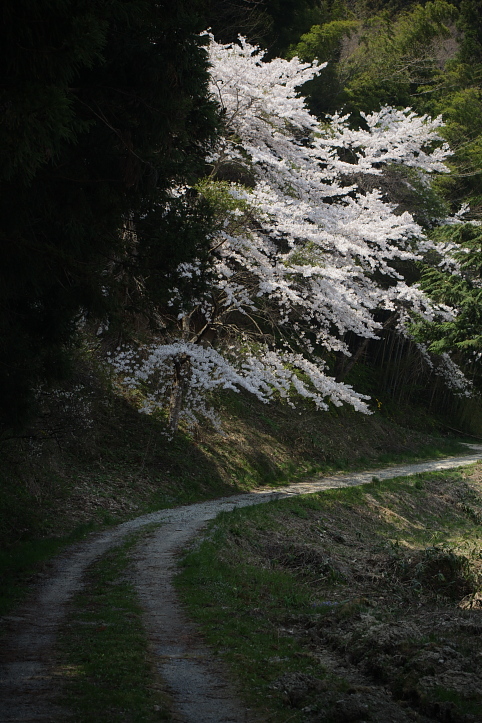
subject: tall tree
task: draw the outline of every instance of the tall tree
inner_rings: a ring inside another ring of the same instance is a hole
[[[296,89],[319,69],[296,59],[264,62],[263,54],[243,40],[239,45],[211,45],[213,85],[224,110],[226,131],[211,157],[212,173],[198,191],[213,201],[218,210],[218,229],[212,240],[209,293],[200,293],[195,303],[188,302],[177,284],[165,312],[166,333],[146,348],[124,350],[112,358],[115,368],[125,376],[125,384],[149,389],[144,412],[168,405],[173,430],[183,415],[188,421],[210,413],[205,398],[215,387],[244,388],[267,402],[275,393],[287,398],[297,394],[312,400],[318,409],[345,403],[367,413],[366,398],[330,374],[329,359],[336,353],[351,356],[345,337],[348,331],[362,339],[375,339],[382,328],[376,312],[384,311],[395,316],[401,333],[405,331],[413,309],[423,318],[451,315],[447,309],[435,307],[423,293],[404,278],[399,266],[419,258],[422,250],[432,247],[408,212],[397,213],[393,205],[384,202],[377,188],[366,192],[348,178],[367,176],[382,178],[384,166],[398,165],[411,168],[424,175],[447,171],[444,162],[448,149],[439,142],[440,121],[386,108],[365,117],[366,130],[351,131],[346,118],[334,117],[329,127],[323,128],[307,110]],[[190,285],[206,272],[201,262],[181,265],[180,273]]]
[[[328,73],[321,73],[302,88],[311,109],[319,118],[341,110],[352,113],[352,125],[364,125],[359,112],[372,112],[386,104],[400,108],[411,106],[419,114],[442,115],[445,124],[442,132],[454,152],[449,163],[452,173],[442,179],[435,189],[439,191],[439,202],[433,195],[429,205],[440,205],[440,195],[449,201],[454,211],[464,202],[469,202],[468,220],[477,219],[482,208],[481,182],[482,90],[482,20],[478,0],[435,0],[423,3],[411,2],[384,3],[376,1],[351,4],[352,13],[312,27],[289,52],[306,61],[329,61]],[[408,178],[400,180],[399,186],[406,188],[412,181]],[[424,213],[426,219],[430,224],[430,213]]]
[[[413,97],[423,85],[424,96],[439,85],[442,66],[448,58],[443,41],[454,42],[456,7],[444,0],[436,0],[422,5],[417,3],[395,15],[392,7],[364,17],[350,12],[323,25],[313,27],[291,51],[305,61],[330,61],[329,87],[325,89],[323,75],[306,88],[313,112],[320,116],[341,109],[352,113],[377,111],[383,104],[401,108],[414,105]],[[419,112],[426,112],[420,102],[415,104]],[[351,36],[351,42],[345,42]]]
[[[313,24],[328,21],[331,17],[332,9],[342,5],[338,0],[205,0],[207,21],[216,41],[225,43],[235,42],[240,34],[252,42],[268,48],[267,57],[283,56],[291,45],[297,41],[302,33],[307,32]]]
[[[1,126],[0,209],[0,420],[7,424],[21,417],[38,382],[59,375],[80,317],[112,315],[116,305],[135,310],[146,301],[147,277],[153,290],[183,260],[200,254],[209,225],[209,209],[193,196],[175,200],[169,192],[173,184],[191,183],[199,176],[217,125],[215,105],[209,98],[207,53],[199,33],[204,25],[198,0],[167,1],[131,0],[6,0],[1,9],[0,47],[3,75],[0,87]]]
[[[482,352],[482,232],[480,226],[459,223],[439,228],[432,234],[440,241],[446,243],[448,256],[445,263],[434,267],[425,267],[421,280],[421,286],[436,301],[457,309],[457,314],[454,318],[434,323],[421,323],[415,328],[417,336],[429,344],[430,350],[438,353],[445,352],[455,352],[468,364],[473,361],[479,362]]]

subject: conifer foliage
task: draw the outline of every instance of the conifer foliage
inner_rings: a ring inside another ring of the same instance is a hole
[[[60,376],[69,345],[73,340],[79,319],[106,316],[106,312],[120,324],[125,323],[125,314],[150,304],[149,291],[159,293],[157,281],[187,258],[200,254],[209,224],[210,211],[193,197],[169,202],[165,196],[173,183],[189,183],[199,175],[217,123],[215,105],[209,100],[207,54],[199,33],[203,28],[197,0],[166,1],[124,0],[7,0],[2,4],[0,38],[3,77],[0,90],[1,206],[0,287],[0,417],[9,422],[21,416],[38,381]]]

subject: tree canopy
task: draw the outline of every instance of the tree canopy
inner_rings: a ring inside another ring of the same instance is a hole
[[[362,338],[376,338],[382,325],[374,316],[382,310],[392,313],[402,334],[406,331],[411,311],[426,320],[450,318],[449,309],[432,304],[419,288],[406,282],[399,268],[434,247],[408,212],[397,213],[376,188],[366,191],[354,181],[366,175],[381,179],[385,168],[398,165],[414,169],[422,176],[446,172],[447,146],[440,143],[439,121],[388,108],[364,117],[367,130],[351,130],[345,118],[337,116],[324,129],[307,110],[296,89],[319,70],[316,66],[277,58],[265,63],[260,50],[241,39],[238,44],[222,45],[211,42],[212,86],[219,99],[225,116],[225,132],[210,157],[212,172],[198,190],[218,207],[219,226],[212,240],[209,290],[188,303],[176,284],[165,316],[166,334],[143,350],[121,350],[112,361],[129,386],[149,385],[145,412],[171,404],[171,426],[175,429],[181,416],[191,420],[210,413],[205,404],[206,394],[215,387],[245,388],[264,401],[276,394],[289,398],[293,393],[312,400],[319,409],[348,403],[360,411],[368,411],[364,397],[332,375],[327,361],[333,352],[351,356],[344,337],[349,331]],[[199,259],[183,266],[183,274],[191,281],[204,271]]]
[[[179,0],[176,4],[143,0],[96,0],[92,2],[8,0],[3,4],[1,33],[4,75],[0,88],[2,119],[0,131],[2,203],[0,293],[0,423],[22,419],[40,385],[63,376],[82,325],[97,322],[109,346],[134,339],[147,342],[151,352],[128,352],[119,363],[134,383],[144,383],[152,372],[165,379],[157,391],[178,419],[187,388],[193,391],[191,407],[210,414],[196,391],[222,385],[244,386],[264,398],[297,390],[323,409],[329,400],[365,408],[366,402],[343,381],[365,345],[390,326],[391,333],[415,335],[421,348],[463,360],[478,347],[480,308],[478,267],[482,158],[481,96],[482,28],[477,0],[415,2],[368,0]],[[208,55],[207,26],[214,34]]]
[[[20,416],[38,381],[61,375],[67,348],[81,319],[101,317],[119,307],[118,322],[124,324],[126,313],[150,302],[146,290],[155,288],[154,279],[173,271],[181,261],[201,251],[209,224],[209,210],[194,198],[173,202],[169,194],[173,184],[193,182],[203,169],[204,159],[216,130],[217,110],[208,93],[208,70],[205,40],[198,35],[204,25],[197,0],[180,0],[176,3],[114,0],[93,2],[8,0],[2,5],[1,48],[4,75],[0,93],[3,121],[0,129],[1,167],[1,197],[0,332],[3,340],[0,355],[0,407],[4,420]]]

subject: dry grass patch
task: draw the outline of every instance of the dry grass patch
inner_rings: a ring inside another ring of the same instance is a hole
[[[343,721],[446,721],[450,723],[475,723],[482,718],[482,678],[480,646],[482,601],[482,531],[475,518],[482,512],[482,469],[479,464],[468,471],[429,474],[320,493],[223,515],[214,526],[209,539],[188,556],[179,588],[212,641],[225,655],[244,684],[249,671],[249,692],[272,720],[285,720],[327,723]],[[247,649],[239,639],[240,630],[233,631],[233,618],[243,621],[242,637],[250,642]],[[275,654],[266,641],[283,641],[283,655]],[[205,596],[211,606],[200,611]]]

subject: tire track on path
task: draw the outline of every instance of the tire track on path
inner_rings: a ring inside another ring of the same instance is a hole
[[[124,523],[89,540],[69,548],[52,563],[52,573],[38,585],[31,600],[10,616],[3,619],[5,631],[0,652],[0,719],[1,723],[57,721],[67,721],[70,713],[55,706],[54,699],[62,680],[52,656],[58,629],[65,616],[66,604],[81,587],[85,569],[112,547],[121,542],[125,535],[152,523],[163,523],[162,527],[139,546],[134,556],[136,567],[136,582],[145,613],[145,622],[161,675],[169,686],[175,705],[175,719],[184,723],[245,723],[250,720],[249,713],[236,699],[233,691],[203,645],[194,627],[185,619],[171,582],[175,572],[175,554],[200,532],[204,525],[222,511],[334,488],[365,484],[372,481],[373,476],[383,479],[454,468],[471,464],[482,459],[482,445],[468,445],[473,451],[466,456],[372,470],[368,472],[319,478],[274,489],[261,488],[252,492],[147,514]]]

